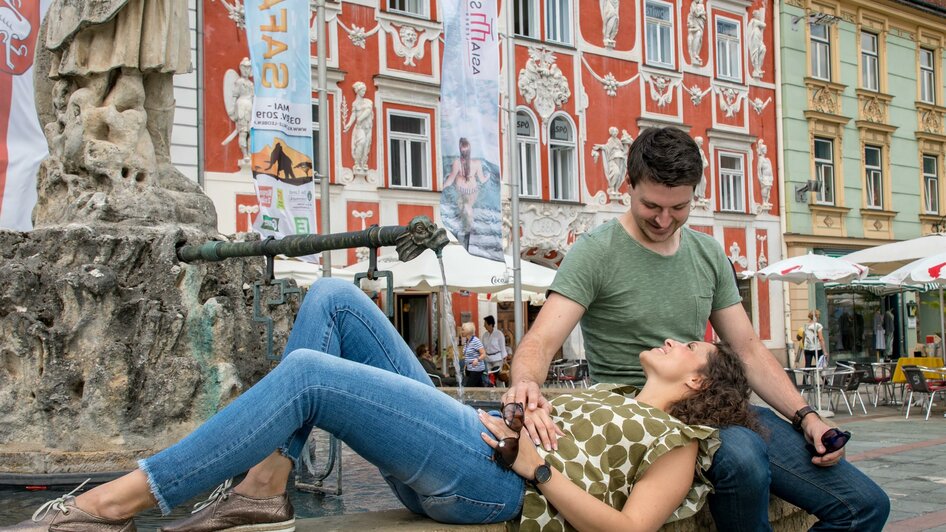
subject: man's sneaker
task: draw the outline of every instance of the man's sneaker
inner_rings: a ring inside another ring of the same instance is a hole
[[[233,491],[228,480],[216,488],[208,499],[196,505],[191,516],[159,528],[159,532],[200,532],[221,531],[244,532],[254,531],[277,532],[293,532],[295,528],[294,510],[286,492],[278,496],[266,498],[252,498],[241,495]]]
[[[4,532],[102,532],[136,532],[136,528],[132,519],[122,520],[110,520],[90,514],[76,507],[74,493],[84,486],[88,480],[67,495],[47,502],[38,508],[31,518],[11,527],[0,528]]]

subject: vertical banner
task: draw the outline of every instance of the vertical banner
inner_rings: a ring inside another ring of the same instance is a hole
[[[496,0],[463,0],[442,2],[445,44],[443,58],[440,117],[443,174],[445,178],[440,206],[443,224],[471,254],[503,262],[499,133],[499,50]]]
[[[43,45],[37,41],[40,24],[51,0],[35,0],[24,2],[6,2],[0,9],[0,95],[0,228],[25,231],[32,230],[31,214],[37,198],[36,187],[36,176],[39,165],[48,153],[48,145],[38,118],[35,105],[33,79],[34,72],[33,63],[36,47]]]
[[[315,196],[313,173],[313,145],[311,137],[311,105],[312,97],[309,38],[309,0],[245,0],[246,26],[255,87],[250,138],[251,164],[260,210],[253,227],[260,235],[279,237],[316,232],[314,200]]]

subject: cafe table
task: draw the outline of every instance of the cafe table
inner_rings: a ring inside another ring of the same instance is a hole
[[[897,360],[897,365],[892,378],[892,383],[902,384],[906,384],[906,379],[902,369],[903,366],[911,365],[924,366],[930,368],[938,368],[944,366],[944,360],[940,357],[902,357]],[[935,372],[925,374],[927,378],[937,378]]]

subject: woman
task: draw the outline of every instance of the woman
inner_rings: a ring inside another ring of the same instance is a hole
[[[686,426],[671,415],[691,423],[754,425],[748,409],[748,385],[737,358],[726,349],[702,342],[684,344],[670,340],[640,356],[649,380],[634,400],[602,387],[555,400],[553,414],[567,434],[551,455],[534,447],[527,436],[517,441],[518,454],[510,454],[515,431],[498,419],[456,402],[433,387],[412,352],[381,312],[359,289],[344,281],[324,279],[313,285],[301,308],[280,365],[180,443],[139,462],[138,470],[75,497],[68,495],[45,504],[20,530],[38,530],[66,526],[74,532],[132,530],[134,513],[157,505],[164,512],[249,467],[248,475],[234,489],[218,489],[201,511],[162,530],[217,530],[247,525],[244,530],[293,530],[294,518],[285,485],[313,425],[331,432],[376,466],[407,509],[445,523],[485,523],[519,519],[534,521],[566,520],[575,527],[658,529],[666,520],[691,515],[700,507],[710,488],[703,475],[719,442],[714,428]],[[603,450],[608,453],[608,468],[597,473],[590,459]],[[587,473],[597,476],[586,491],[569,478]],[[603,424],[607,440],[618,444],[603,446],[588,430]],[[542,484],[526,487],[546,459],[553,469],[540,471]],[[499,466],[505,460],[513,469]]]
[[[463,387],[478,387],[483,386],[483,382],[486,365],[487,354],[481,340],[475,336],[475,325],[471,322],[466,322],[461,325],[461,336],[466,340],[463,353],[465,371],[463,383]]]
[[[457,193],[460,218],[460,233],[468,239],[473,227],[474,217],[474,208],[479,192],[480,185],[488,180],[484,172],[481,160],[472,160],[471,155],[471,144],[466,138],[460,137],[458,144],[460,155],[459,159],[454,160],[449,174],[444,183],[444,189],[453,185]],[[466,248],[467,242],[462,242]]]
[[[824,349],[826,345],[823,336],[823,326],[817,320],[819,315],[818,311],[812,311],[808,313],[809,320],[804,329],[804,345],[805,367],[813,367],[820,359],[821,355],[825,354],[825,363],[827,360],[827,355]]]
[[[430,376],[437,377],[439,386],[446,386],[453,387],[457,385],[457,380],[440,372],[435,363],[428,347],[426,344],[419,344],[416,349],[417,357],[425,372]]]

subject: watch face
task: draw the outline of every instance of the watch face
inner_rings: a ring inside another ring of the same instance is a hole
[[[551,470],[550,466],[546,463],[537,467],[534,474],[535,476],[535,482],[540,484],[545,483],[549,481],[551,477]]]

